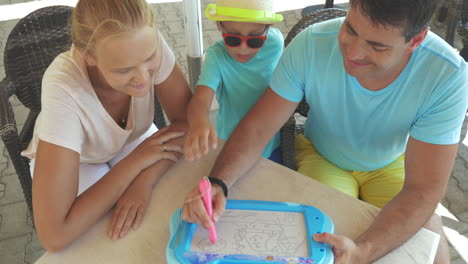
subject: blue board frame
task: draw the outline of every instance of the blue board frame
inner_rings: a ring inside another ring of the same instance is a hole
[[[244,264],[255,264],[270,263],[268,264],[299,263],[328,264],[333,263],[334,257],[330,246],[317,242],[312,239],[313,234],[325,232],[334,233],[334,225],[330,218],[315,207],[294,203],[247,200],[228,200],[225,209],[251,210],[289,212],[302,213],[306,227],[309,257],[273,256],[258,256],[235,254],[218,254],[195,252],[191,252],[190,248],[197,225],[180,220],[178,227],[173,234],[168,247],[172,248],[176,260],[182,264],[231,264],[235,263]],[[174,214],[180,214],[180,210]]]

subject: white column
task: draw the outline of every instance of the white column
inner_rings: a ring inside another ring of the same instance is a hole
[[[202,21],[200,0],[183,0],[184,8],[185,20],[185,25],[187,48],[187,55],[188,71],[190,86],[194,91],[201,69],[203,50]]]

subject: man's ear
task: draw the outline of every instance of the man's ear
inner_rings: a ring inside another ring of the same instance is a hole
[[[424,40],[425,39],[430,28],[428,27],[425,28],[425,29],[415,36],[409,41],[408,52],[409,53],[413,52]]]
[[[217,29],[221,32],[222,32],[221,23],[220,25],[221,22],[220,21],[216,21]]]

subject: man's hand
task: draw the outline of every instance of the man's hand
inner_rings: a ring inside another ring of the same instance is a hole
[[[363,264],[368,263],[364,259],[363,253],[353,240],[349,239],[350,238],[344,236],[327,233],[320,233],[313,236],[315,241],[331,245],[335,257],[334,264]]]
[[[185,221],[198,224],[202,226],[206,229],[210,228],[211,222],[202,201],[200,192],[196,186],[192,191],[188,193],[185,199],[185,203],[183,207],[182,214],[182,219]],[[223,191],[218,185],[212,185],[213,216],[213,222],[217,222],[224,212],[225,211],[226,201]]]

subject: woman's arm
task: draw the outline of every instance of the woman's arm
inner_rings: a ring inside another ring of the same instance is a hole
[[[188,104],[190,100],[191,96],[191,92],[188,84],[184,76],[179,67],[176,63],[172,71],[166,80],[159,84],[155,86],[155,93],[159,101],[171,124],[177,122],[186,122],[186,115]]]
[[[35,223],[38,236],[44,248],[49,251],[57,251],[63,248],[76,239],[85,232],[103,216],[110,209],[136,177],[144,170],[162,159],[178,160],[173,151],[163,151],[162,144],[184,134],[180,132],[170,132],[165,128],[150,136],[125,158],[118,163],[96,183],[77,197],[78,190],[80,158],[79,153],[63,147],[40,140],[37,148],[33,184],[33,203]]]
[[[111,223],[109,229],[109,237],[114,240],[121,238],[126,236],[131,227],[136,230],[141,224],[147,208],[151,199],[152,192],[155,185],[164,174],[175,162],[171,160],[162,160],[157,162],[140,173],[122,195],[117,202],[115,206]]]
[[[40,140],[38,147],[36,157],[33,184],[33,203],[35,224],[37,233],[43,247],[49,251],[58,251],[80,236],[102,217],[113,205],[140,170],[137,165],[133,163],[128,159],[121,162],[101,180],[77,197],[79,178],[79,162],[80,158],[78,153],[63,147]]]
[[[115,240],[124,237],[128,232],[131,226],[135,229],[139,227],[142,221],[151,197],[152,191],[158,181],[170,167],[174,164],[174,160],[165,159],[157,162],[140,173],[122,195],[117,202],[113,213],[113,217],[109,229],[109,237]],[[167,151],[171,151],[178,160],[182,156],[184,137],[178,137],[168,141],[163,144],[167,147]],[[169,131],[175,132],[182,135],[186,129],[186,123],[182,122],[172,124],[166,128]]]
[[[131,227],[137,228],[141,223],[148,204],[151,198],[152,189],[160,178],[174,163],[172,160],[161,160],[151,166],[140,173],[117,201],[109,231],[109,236],[113,239],[117,239],[126,235]],[[183,134],[187,130],[186,113],[187,104],[191,97],[191,93],[188,85],[178,65],[176,63],[171,73],[162,83],[154,87],[156,95],[168,117],[171,124],[167,127],[167,131]],[[183,144],[184,140],[182,136],[168,141],[164,145],[168,147],[168,151],[172,151],[175,157],[180,158],[182,155]]]

